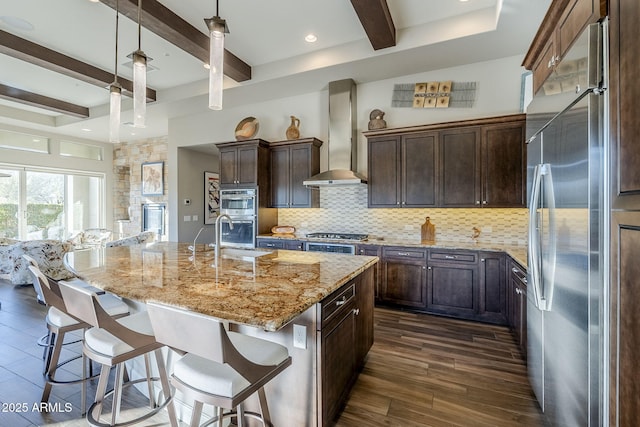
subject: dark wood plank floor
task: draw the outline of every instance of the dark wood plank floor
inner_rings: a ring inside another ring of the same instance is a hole
[[[543,426],[539,407],[528,383],[526,366],[508,329],[503,327],[386,309],[377,308],[375,314],[375,338],[365,366],[356,383],[338,423],[337,427],[376,426]]]
[[[526,367],[509,332],[506,328],[377,308],[375,314],[375,342],[338,423],[338,427],[413,426],[542,426],[539,410],[527,382]],[[0,407],[0,426],[22,427],[33,426],[86,426],[86,422],[79,416],[80,392],[78,386],[54,387],[52,400],[60,410],[47,413],[34,410],[34,403],[38,404],[42,388],[42,349],[36,345],[36,339],[46,333],[45,320],[46,308],[36,303],[32,287],[18,288],[0,279]],[[148,426],[168,426],[167,417],[161,414],[142,424]],[[126,397],[130,406],[144,405],[144,401],[134,391]],[[72,363],[64,367],[65,375],[75,375],[80,368]],[[9,408],[12,403],[27,406],[27,412]],[[64,351],[67,355],[79,352],[79,346],[71,346]],[[89,397],[93,393],[95,385],[89,387]],[[71,403],[71,410],[66,410],[65,403]]]

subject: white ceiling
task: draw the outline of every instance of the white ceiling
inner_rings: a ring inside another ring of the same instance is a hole
[[[549,0],[387,0],[397,32],[397,46],[374,51],[349,0],[219,0],[221,17],[226,18],[230,31],[225,40],[226,48],[252,67],[252,79],[239,84],[228,78],[225,82],[226,91],[239,91],[250,87],[252,99],[268,99],[324,89],[329,81],[349,77],[360,83],[516,55],[524,55],[549,5]],[[114,70],[115,11],[104,4],[85,0],[0,0],[0,29],[110,72]],[[79,119],[10,101],[0,100],[0,123],[39,130],[55,134],[102,141],[108,141],[108,90],[73,79],[0,53],[0,83],[91,108],[89,119]],[[157,101],[148,105],[147,128],[135,129],[122,125],[121,140],[130,140],[167,135],[167,118],[205,110],[208,72],[199,60],[143,28],[142,33],[142,50],[154,60],[149,63],[156,69],[148,73],[147,85],[157,91]],[[215,0],[159,0],[162,4],[203,32],[207,32],[204,19],[215,15]],[[128,55],[137,48],[137,23],[120,15],[118,74],[131,80]],[[131,102],[127,99],[123,106],[123,122],[131,121]],[[313,44],[305,43],[304,35],[315,33],[319,40]],[[32,28],[23,28],[15,22],[31,24]]]

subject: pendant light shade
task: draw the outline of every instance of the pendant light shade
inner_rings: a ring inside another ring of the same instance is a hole
[[[133,81],[134,115],[134,127],[145,127],[146,105],[146,83],[147,59],[146,55],[140,49],[132,54],[133,64]]]
[[[121,119],[121,86],[117,82],[113,82],[110,87],[110,124],[109,128],[110,130],[110,143],[119,143],[119,130]]]
[[[210,40],[209,71],[209,108],[215,110],[222,110],[223,88],[223,74],[224,52],[224,41],[225,33],[229,33],[226,21],[218,16],[218,2],[216,2],[216,16],[204,20],[209,30]]]
[[[132,59],[133,67],[133,83],[134,111],[133,126],[140,128],[145,127],[146,105],[146,85],[147,57],[141,49],[141,16],[142,0],[138,0],[138,13],[137,17],[138,23],[138,49],[130,55]]]

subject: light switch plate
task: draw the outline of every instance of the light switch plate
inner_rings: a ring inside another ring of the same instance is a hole
[[[199,218],[198,215],[193,215],[192,217],[192,221],[198,221]]]
[[[183,221],[185,222],[189,222],[191,221],[191,217],[190,215],[186,215],[183,217]]]

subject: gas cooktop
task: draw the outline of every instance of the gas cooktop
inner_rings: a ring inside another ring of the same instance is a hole
[[[310,233],[305,236],[311,238],[325,239],[342,240],[353,240],[361,241],[369,239],[367,234],[337,233]]]

